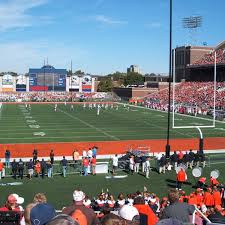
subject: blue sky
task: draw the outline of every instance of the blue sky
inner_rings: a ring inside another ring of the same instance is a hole
[[[132,64],[139,65],[143,73],[158,72],[168,73],[168,69],[169,7],[169,0],[0,0],[0,71],[15,71],[21,73],[27,72],[30,67],[41,67],[44,61],[48,56],[48,62],[57,68],[64,68],[69,69],[71,58],[73,61],[73,70],[80,69],[89,73],[102,75],[118,71],[125,72],[127,67]],[[214,46],[225,39],[224,21],[225,21],[225,0],[174,0],[173,29],[173,46],[188,44],[192,42],[189,32],[183,29],[181,21],[183,17],[188,17],[194,15],[202,15],[203,19],[203,26],[196,32],[195,39],[197,44],[201,46],[204,41],[210,46]]]

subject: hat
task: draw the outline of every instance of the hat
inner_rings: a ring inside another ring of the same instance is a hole
[[[182,225],[184,224],[180,221],[176,219],[170,218],[168,219],[163,219],[157,222],[156,225]]]
[[[75,190],[73,193],[73,200],[76,201],[83,201],[85,198],[85,194],[81,191]]]
[[[138,210],[133,206],[125,205],[119,210],[118,214],[120,217],[129,221],[132,221],[134,217],[139,215],[139,214]]]
[[[12,196],[16,198],[17,204],[23,204],[24,202],[24,198],[21,197],[17,194],[12,194]]]
[[[52,218],[56,216],[56,214],[55,210],[50,204],[46,203],[42,203],[38,204],[31,209],[30,216],[31,224],[34,225],[43,225],[49,222]]]

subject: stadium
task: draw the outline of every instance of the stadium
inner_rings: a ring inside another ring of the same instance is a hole
[[[27,68],[27,73],[1,72],[0,77],[0,187],[1,192],[0,205],[0,224],[31,225],[60,225],[64,224],[87,225],[110,225],[119,224],[142,225],[188,225],[225,224],[225,165],[225,40],[214,47],[186,45],[174,48],[170,53],[171,60],[169,76],[164,76],[153,74],[142,75],[138,65],[131,65],[124,74],[116,72],[119,77],[114,78],[112,73],[107,76],[97,76],[79,71],[73,72],[72,63],[69,70],[44,63],[40,68]],[[114,26],[127,24],[126,22],[114,21],[98,15],[95,19]],[[112,84],[111,91],[98,91],[102,80]],[[125,84],[130,75],[133,83]]]

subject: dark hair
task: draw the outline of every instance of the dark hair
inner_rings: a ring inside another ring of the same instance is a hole
[[[78,221],[74,220],[71,216],[64,214],[60,214],[56,216],[55,216],[51,221],[46,224],[48,225],[79,225]]]
[[[179,199],[179,194],[177,190],[175,189],[170,189],[168,195],[168,199],[171,204],[178,201]]]

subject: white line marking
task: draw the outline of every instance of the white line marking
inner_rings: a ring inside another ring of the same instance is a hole
[[[109,137],[115,140],[121,140],[115,136],[109,134],[101,129],[96,127],[89,123],[81,119],[66,112],[60,109],[57,109],[60,111],[70,117],[76,120],[77,120],[82,123],[89,127],[94,129],[104,134],[104,135]]]

